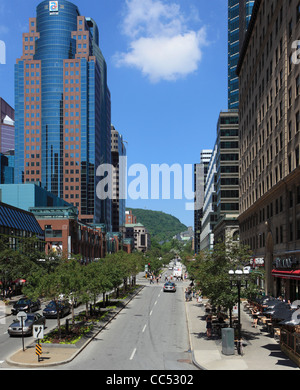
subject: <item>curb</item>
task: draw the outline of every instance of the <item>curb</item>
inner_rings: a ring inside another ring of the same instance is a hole
[[[199,364],[196,359],[194,353],[194,351],[192,343],[192,339],[189,324],[189,317],[186,302],[185,303],[185,307],[186,319],[188,332],[189,338],[189,342],[190,350],[192,357],[192,362],[194,365],[196,367],[201,370],[207,370],[207,369]],[[185,295],[184,298],[185,300]]]
[[[117,311],[102,325],[101,325],[99,329],[95,331],[91,337],[69,358],[62,361],[55,362],[51,363],[46,363],[42,365],[39,364],[23,363],[13,361],[9,358],[6,359],[6,363],[13,366],[25,367],[34,368],[41,368],[55,366],[65,364],[70,362],[76,358],[98,334],[121,312],[138,294],[142,291],[145,286],[141,285],[135,292],[132,296],[130,296],[123,306]],[[74,345],[70,346],[66,345],[62,345],[46,344],[46,348],[68,348],[72,349],[77,347]],[[12,356],[23,350],[21,349],[12,354]],[[31,343],[25,348],[35,345],[35,343]]]

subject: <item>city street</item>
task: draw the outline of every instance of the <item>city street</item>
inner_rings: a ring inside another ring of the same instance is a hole
[[[158,284],[147,284],[140,294],[135,298],[129,304],[89,345],[75,360],[66,365],[56,367],[55,369],[82,370],[86,369],[93,370],[196,370],[191,361],[191,355],[189,351],[189,346],[183,290],[183,282],[178,282],[176,293],[162,292],[163,281]]]
[[[159,283],[150,284],[150,280],[145,280],[141,273],[137,281],[138,284],[145,284],[144,288],[90,344],[69,364],[55,367],[55,369],[70,370],[84,369],[105,370],[196,370],[192,363],[189,343],[183,292],[186,286],[185,282],[176,282],[177,292],[163,292],[164,274]],[[22,337],[9,337],[7,329],[13,318],[11,315],[0,321],[0,369],[9,367],[4,360],[17,350],[22,348]],[[46,326],[46,332],[55,327],[57,323],[56,319],[47,319]],[[33,337],[25,337],[25,346],[33,341]],[[84,307],[78,307],[75,311],[80,311]],[[167,274],[172,273],[167,270]]]

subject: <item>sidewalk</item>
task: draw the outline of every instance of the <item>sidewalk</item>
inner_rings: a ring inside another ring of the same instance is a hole
[[[245,312],[242,303],[241,308],[242,338],[248,343],[244,347],[244,355],[240,356],[235,350],[235,355],[227,356],[222,353],[222,340],[214,335],[209,340],[206,335],[205,306],[197,303],[196,298],[193,301],[185,302],[186,308],[187,320],[189,329],[190,341],[194,364],[204,370],[299,370],[299,367],[288,358],[285,354],[281,352],[279,342],[266,332],[262,330],[262,325],[256,328],[252,327],[251,319],[250,315]]]
[[[256,329],[251,326],[251,318],[243,309],[243,305],[241,305],[241,312],[242,332],[243,338],[248,344],[244,348],[244,355],[240,356],[235,351],[235,355],[227,356],[222,354],[222,340],[214,336],[209,340],[206,335],[205,308],[194,299],[190,302],[185,302],[186,314],[190,340],[190,345],[194,364],[201,370],[300,370],[286,355],[281,352],[279,343],[259,326]],[[43,345],[42,361],[38,362],[34,342],[26,346],[25,352],[21,349],[7,359],[6,362],[11,365],[20,366],[24,368],[41,368],[63,364],[72,361],[89,343],[122,309],[111,313],[111,316],[106,323],[102,324],[88,338],[83,340],[75,346],[55,346]],[[136,295],[132,295],[125,303],[126,306]],[[137,293],[141,291],[142,287]]]

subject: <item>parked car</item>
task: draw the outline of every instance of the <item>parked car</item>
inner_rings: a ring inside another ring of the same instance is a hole
[[[71,308],[69,302],[67,301],[60,301],[54,302],[56,301],[52,301],[44,308],[43,313],[43,315],[47,318],[57,318],[57,310],[58,310],[60,318],[61,318],[67,315],[71,312]]]
[[[163,291],[166,292],[176,292],[176,287],[175,283],[171,282],[168,282],[164,284]]]
[[[36,325],[44,325],[45,327],[46,322],[46,318],[38,313],[35,313],[31,314],[31,313],[27,315],[27,319],[23,325],[23,334],[26,335],[32,335],[33,333],[33,326]],[[11,336],[22,336],[22,327],[19,320],[15,320],[9,327],[8,330],[8,334]]]
[[[41,302],[39,300],[35,301],[33,301],[27,298],[23,298],[21,299],[20,299],[14,304],[12,309],[11,312],[14,315],[21,311],[28,312],[30,313],[35,311],[40,310],[41,306]]]

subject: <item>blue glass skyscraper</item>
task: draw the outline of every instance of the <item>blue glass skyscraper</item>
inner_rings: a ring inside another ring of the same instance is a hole
[[[239,105],[239,82],[238,77],[236,74],[236,69],[239,57],[239,53],[243,42],[244,36],[251,18],[253,6],[255,1],[253,0],[228,0],[228,109],[238,109]]]
[[[107,76],[106,63],[99,47],[99,37],[98,28],[94,20],[81,16],[76,5],[66,0],[40,2],[36,10],[36,18],[29,19],[29,32],[23,35],[23,54],[15,66],[15,162],[15,183],[40,181],[44,188],[78,207],[80,219],[88,223],[103,223],[110,229],[111,223],[111,205],[109,200],[102,201],[96,197],[97,180],[96,173],[97,167],[102,163],[111,163],[110,151],[110,103],[110,94],[107,84]]]

